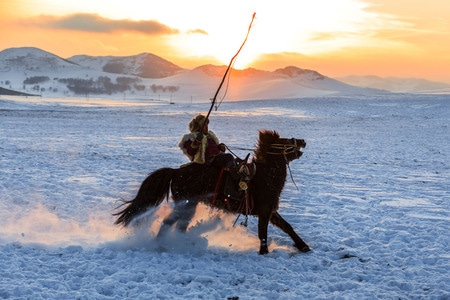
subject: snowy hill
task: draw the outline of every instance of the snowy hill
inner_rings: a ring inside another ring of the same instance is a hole
[[[142,53],[138,55],[121,57],[117,56],[96,56],[79,55],[71,57],[67,60],[88,68],[109,73],[136,76],[144,78],[161,78],[171,76],[182,70],[182,68],[160,57],[149,53]]]
[[[78,97],[152,99],[181,102],[202,102],[207,101],[214,96],[226,70],[226,66],[204,65],[191,70],[184,69],[156,55],[144,53],[138,55],[121,57],[115,56],[96,56],[78,55],[65,59],[37,48],[10,48],[0,52],[0,87],[26,93],[39,94],[45,97]],[[233,100],[281,99],[290,98],[315,97],[333,95],[377,94],[385,92],[377,89],[355,87],[325,76],[315,71],[290,66],[271,72],[253,69],[237,70],[233,69],[230,73],[230,79],[226,81],[218,97]]]
[[[0,72],[18,71],[47,72],[52,71],[56,72],[68,68],[66,69],[77,68],[76,64],[53,54],[37,48],[31,47],[25,47],[21,48],[12,48],[6,49],[0,52]]]
[[[225,99],[234,100],[250,99],[254,100],[316,97],[334,95],[377,94],[386,92],[379,90],[355,87],[338,81],[322,75],[317,72],[290,66],[283,69],[279,69],[273,72],[258,70],[251,68],[243,70],[232,69],[230,80],[225,82],[221,92],[218,97],[220,99],[225,95]],[[155,80],[155,84],[163,86],[178,86],[180,91],[184,91],[181,96],[196,101],[206,100],[212,98],[223,77],[227,67],[223,66],[204,65],[191,70],[187,70],[176,75]],[[172,100],[183,101],[183,98],[179,98],[179,94],[171,94]]]
[[[450,93],[450,84],[440,82],[436,82],[418,78],[402,78],[390,77],[384,78],[376,76],[348,76],[339,78],[337,79],[341,81],[354,86],[364,87],[387,90],[391,92],[402,93]]]

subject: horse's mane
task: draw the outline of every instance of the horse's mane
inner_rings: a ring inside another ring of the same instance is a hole
[[[280,137],[278,132],[273,130],[260,130],[259,133],[259,137],[257,147],[255,151],[254,152],[255,157],[255,161],[265,161],[267,153],[269,150],[272,144],[274,144]]]

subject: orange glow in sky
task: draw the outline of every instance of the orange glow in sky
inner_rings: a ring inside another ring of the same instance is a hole
[[[205,64],[227,65],[243,41],[254,12],[256,16],[248,41],[237,59],[235,67],[240,69],[250,67],[270,71],[290,65],[315,70],[327,76],[368,75],[423,78],[450,83],[450,2],[446,0],[316,0],[312,1],[300,0],[232,0],[219,2],[207,0],[170,0],[158,1],[136,0],[83,0],[71,1],[49,0],[1,0],[0,5],[0,49],[29,46],[37,47],[65,58],[79,54],[98,56],[108,55],[123,56],[148,52],[162,57],[184,68],[192,68]]]

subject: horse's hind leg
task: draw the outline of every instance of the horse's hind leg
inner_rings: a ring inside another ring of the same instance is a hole
[[[177,210],[179,211],[179,217],[176,226],[177,230],[181,232],[186,232],[187,228],[195,214],[197,203],[198,202],[187,200],[177,206]]]
[[[193,201],[186,200],[184,201],[176,202],[174,207],[172,211],[163,221],[160,229],[157,236],[158,237],[164,236],[168,232],[172,226],[176,223],[176,228],[181,232],[186,232],[188,226],[195,213],[197,203]]]
[[[307,252],[311,250],[307,244],[299,237],[293,229],[291,225],[285,220],[284,220],[278,212],[274,212],[271,216],[270,221],[272,224],[278,227],[286,233],[292,238],[295,243],[294,246],[300,250],[302,252]]]

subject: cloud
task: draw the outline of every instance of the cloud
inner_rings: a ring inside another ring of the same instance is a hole
[[[312,33],[310,39],[312,41],[324,41],[335,40],[339,38],[346,37],[350,34],[349,33],[343,32],[314,32],[316,33]]]
[[[190,30],[186,32],[189,34],[199,34],[208,35],[208,34],[205,30],[199,29],[193,29],[195,30]]]
[[[45,28],[91,32],[99,32],[108,33],[120,31],[132,31],[142,33],[148,35],[179,34],[179,30],[171,28],[154,20],[143,20],[137,21],[126,19],[120,20],[116,20],[104,18],[96,14],[77,13],[60,17],[50,16],[40,16],[32,19],[25,22],[25,24]]]

